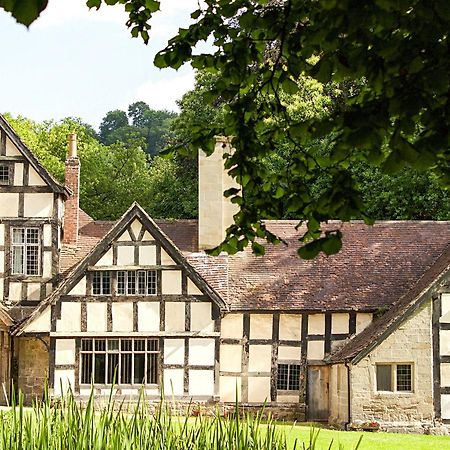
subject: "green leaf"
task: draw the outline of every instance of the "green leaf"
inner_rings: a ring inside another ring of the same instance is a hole
[[[298,249],[297,253],[300,257],[301,258],[307,260],[313,259],[320,253],[321,249],[321,244],[319,240],[315,240],[303,246]]]

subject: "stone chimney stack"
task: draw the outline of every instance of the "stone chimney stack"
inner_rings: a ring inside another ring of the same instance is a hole
[[[80,162],[77,153],[77,138],[76,134],[70,134],[68,141],[68,153],[65,165],[65,185],[73,194],[65,201],[64,226],[64,234],[63,241],[68,244],[72,244],[76,243],[78,239],[79,217],[79,198],[80,176]]]
[[[226,234],[226,230],[233,222],[233,215],[237,213],[239,208],[236,204],[231,203],[230,199],[223,196],[224,191],[233,187],[239,187],[235,180],[229,176],[224,167],[223,154],[232,152],[229,139],[224,137],[217,137],[214,153],[207,157],[202,150],[199,154],[199,249],[209,249],[215,247],[222,242]]]

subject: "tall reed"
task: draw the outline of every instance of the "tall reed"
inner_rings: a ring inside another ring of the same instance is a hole
[[[318,431],[312,430],[308,443],[296,442],[289,447],[286,435],[270,420],[262,422],[262,414],[254,416],[236,413],[226,418],[216,414],[211,417],[199,416],[194,418],[173,413],[170,404],[162,399],[159,408],[152,413],[142,394],[132,409],[126,409],[123,404],[115,402],[112,393],[104,406],[100,408],[95,406],[93,391],[84,405],[78,403],[71,392],[59,399],[58,403],[52,404],[46,389],[43,401],[36,401],[32,408],[24,408],[22,393],[11,399],[11,408],[0,412],[0,450],[173,450],[316,450]]]

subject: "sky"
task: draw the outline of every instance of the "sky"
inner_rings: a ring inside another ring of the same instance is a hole
[[[125,24],[127,16],[121,5],[112,7],[104,5],[97,11],[88,9],[85,5],[85,0],[50,0],[47,8],[29,29],[19,24],[5,11],[0,10],[0,47],[2,55],[0,66],[0,113],[8,112],[15,116],[20,115],[39,121],[52,119],[59,120],[65,117],[77,117],[97,128],[106,112],[116,109],[126,110],[130,103],[141,99],[155,109],[177,110],[176,100],[194,86],[194,72],[190,66],[185,66],[176,71],[172,69],[159,70],[153,66],[153,58],[157,51],[163,49],[170,38],[174,36],[180,27],[187,27],[190,22],[190,13],[196,9],[198,0],[162,0],[161,10],[154,15],[150,37],[150,43],[146,46],[140,38],[132,38]]]

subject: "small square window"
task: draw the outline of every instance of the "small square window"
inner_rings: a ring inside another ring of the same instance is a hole
[[[396,366],[397,372],[397,391],[412,391],[412,372],[410,364],[400,364]]]
[[[412,364],[376,364],[376,385],[377,391],[383,392],[412,392],[413,388],[412,371]]]
[[[300,380],[301,368],[300,364],[294,364],[284,363],[282,364],[278,364],[277,389],[279,390],[283,390],[298,391],[300,387]]]
[[[12,165],[3,163],[1,164],[0,165],[0,185],[8,185],[12,184],[13,178]]]

